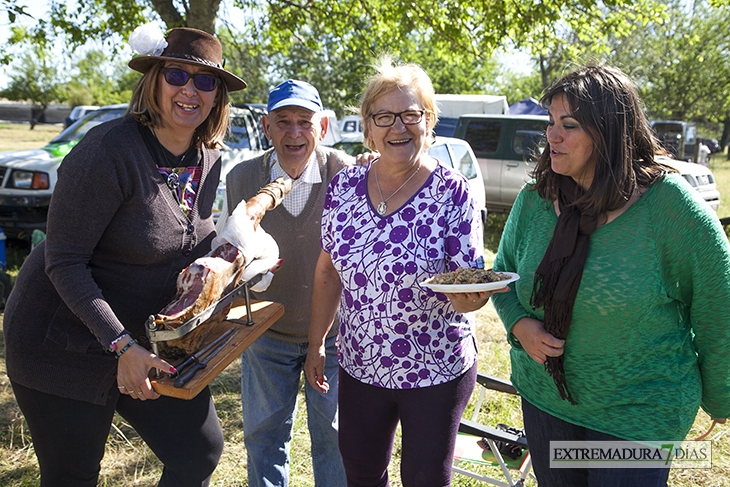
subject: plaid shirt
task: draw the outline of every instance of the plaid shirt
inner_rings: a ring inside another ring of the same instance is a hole
[[[314,185],[322,182],[320,171],[316,163],[316,155],[314,151],[303,173],[296,180],[292,180],[292,189],[283,199],[282,204],[287,211],[294,217],[298,216],[304,208],[309,198],[313,184]],[[270,183],[279,177],[286,179],[292,179],[283,169],[279,163],[276,152],[274,151],[270,160],[271,168]],[[227,196],[224,195],[223,204],[220,215],[216,224],[216,231],[220,234],[224,227],[228,218]]]
[[[309,198],[313,185],[322,182],[320,171],[315,162],[317,156],[313,153],[304,171],[299,178],[292,180],[292,189],[284,198],[282,203],[284,207],[292,216],[297,217],[304,208]],[[280,177],[287,179],[292,179],[283,169],[280,164],[276,152],[273,152],[271,159],[271,182]]]

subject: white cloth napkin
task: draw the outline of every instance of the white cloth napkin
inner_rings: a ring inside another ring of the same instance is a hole
[[[267,289],[274,274],[267,271],[276,264],[279,258],[279,249],[274,239],[260,227],[254,230],[253,222],[247,214],[244,200],[237,205],[237,206],[227,220],[222,230],[212,241],[212,249],[224,244],[229,243],[235,246],[243,253],[246,267],[243,274],[243,280],[247,281],[259,274],[265,274],[260,282],[250,289],[256,292],[260,292]]]

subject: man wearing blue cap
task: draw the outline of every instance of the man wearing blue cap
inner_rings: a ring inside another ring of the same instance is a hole
[[[320,252],[320,224],[326,190],[331,179],[343,166],[354,162],[353,158],[341,151],[319,146],[328,128],[328,118],[322,115],[323,107],[317,89],[303,81],[287,80],[271,91],[268,101],[268,116],[263,119],[263,129],[274,146],[260,157],[241,162],[226,177],[227,207],[231,212],[240,201],[253,197],[259,189],[279,177],[292,178],[292,189],[277,208],[267,213],[260,225],[277,241],[283,262],[268,290],[255,296],[260,299],[282,303],[286,313],[242,354],[242,397],[244,440],[248,456],[248,483],[250,487],[288,486],[289,454],[300,378],[307,353],[314,269]],[[326,341],[328,360],[325,371],[331,389],[325,394],[315,391],[304,378],[314,477],[316,487],[344,487],[346,481],[337,441],[337,403],[338,367],[335,341],[338,327],[333,327]]]

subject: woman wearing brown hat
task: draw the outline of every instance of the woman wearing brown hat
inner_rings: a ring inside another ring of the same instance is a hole
[[[177,273],[208,251],[214,232],[211,210],[220,176],[220,148],[228,125],[228,92],[245,88],[245,82],[223,69],[221,44],[210,34],[189,28],[173,28],[165,38],[150,33],[148,24],[129,37],[133,48],[139,53],[128,65],[144,74],[134,91],[127,116],[102,124],[89,132],[62,162],[48,217],[47,240],[33,250],[22,267],[6,308],[4,324],[7,367],[16,398],[29,426],[40,467],[42,485],[95,486],[115,410],[135,429],[165,465],[159,485],[206,486],[222,452],[223,438],[208,388],[190,401],[160,396],[152,389],[147,375],[153,367],[169,373],[175,369],[149,351],[144,329],[145,318],[163,308],[173,298]]]

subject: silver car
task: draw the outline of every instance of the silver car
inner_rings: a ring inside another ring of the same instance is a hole
[[[525,183],[531,179],[530,174],[535,166],[535,160],[542,152],[546,144],[545,133],[548,117],[539,115],[526,116],[520,115],[461,115],[454,136],[468,141],[475,153],[484,178],[486,193],[486,206],[490,212],[509,212],[519,192]],[[718,210],[720,203],[720,195],[716,185],[714,175],[706,166],[659,156],[660,161],[678,170],[684,178],[702,197],[714,211]]]
[[[487,211],[486,202],[486,196],[483,176],[475,155],[470,146],[466,141],[454,138],[437,136],[433,145],[429,148],[428,153],[442,163],[464,175],[470,184],[474,198],[482,218],[482,224],[486,222]],[[363,136],[361,132],[357,134],[344,134],[341,141],[332,147],[345,151],[352,156],[369,151],[363,144]]]

